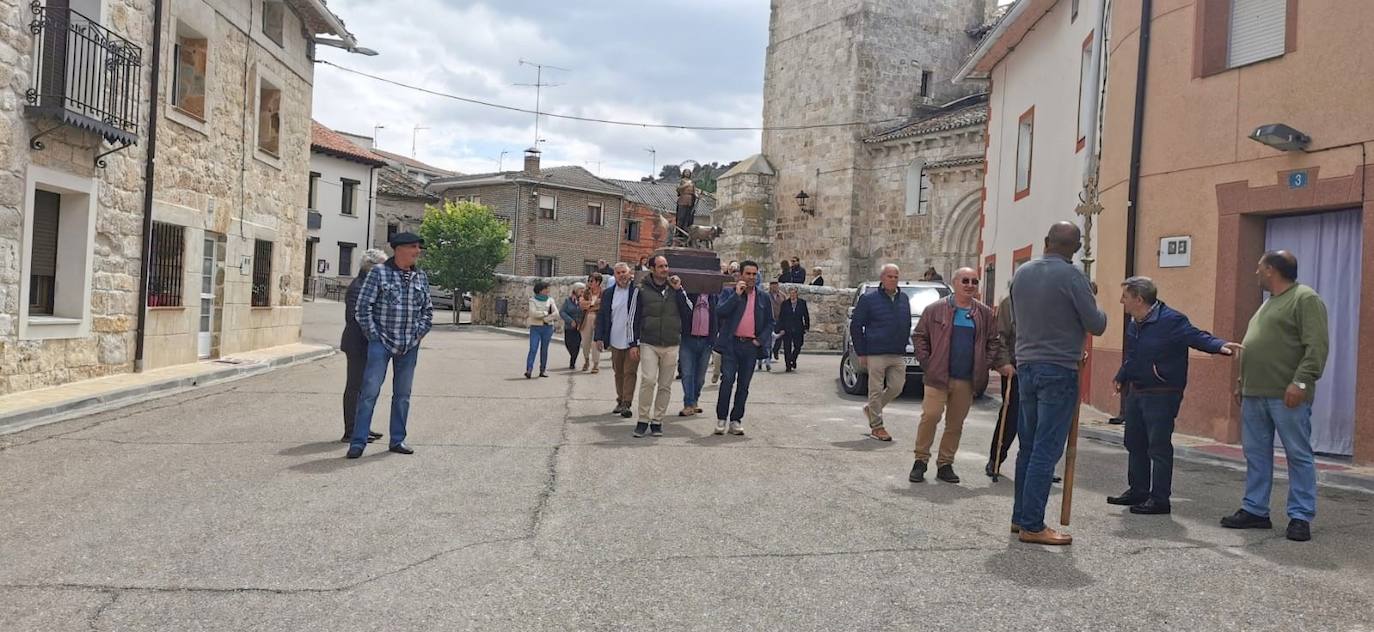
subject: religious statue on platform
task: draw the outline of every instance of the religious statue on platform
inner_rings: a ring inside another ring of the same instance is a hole
[[[695,210],[698,199],[697,189],[692,177],[693,173],[692,167],[700,168],[698,164],[690,160],[683,163],[680,167],[680,181],[676,188],[677,199],[676,204],[676,226],[679,235],[685,236],[689,234],[695,219]]]

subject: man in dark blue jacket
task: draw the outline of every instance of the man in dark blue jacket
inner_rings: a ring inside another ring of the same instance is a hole
[[[1139,276],[1126,279],[1120,301],[1131,318],[1127,330],[1123,362],[1113,382],[1118,394],[1125,388],[1125,445],[1128,451],[1128,490],[1121,495],[1107,498],[1109,504],[1130,506],[1130,512],[1137,514],[1169,514],[1170,508],[1173,450],[1171,436],[1187,382],[1189,349],[1230,356],[1242,346],[1217,338],[1193,326],[1186,316],[1157,300],[1157,289],[1151,278]]]
[[[717,312],[719,327],[716,349],[722,355],[722,377],[716,409],[717,421],[714,434],[725,434],[727,427],[731,435],[744,435],[742,423],[756,360],[768,351],[764,347],[765,334],[773,330],[773,315],[770,298],[766,292],[761,292],[757,285],[758,265],[752,261],[744,261],[740,267],[740,275],[735,287],[724,290],[718,300]]]
[[[898,287],[900,271],[897,265],[888,263],[880,271],[880,288],[860,297],[851,317],[850,334],[854,353],[860,367],[868,371],[868,402],[863,409],[870,426],[871,437],[883,441],[891,441],[893,437],[884,428],[883,409],[903,391],[906,378],[905,352],[912,336],[910,299]]]

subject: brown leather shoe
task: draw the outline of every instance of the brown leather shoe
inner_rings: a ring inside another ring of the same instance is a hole
[[[1072,535],[1060,533],[1051,528],[1047,527],[1039,532],[1031,532],[1022,530],[1019,535],[1020,542],[1049,545],[1068,545],[1072,543]]]
[[[891,441],[893,440],[890,434],[886,431],[884,427],[880,426],[872,429],[870,434],[872,438],[882,441]]]

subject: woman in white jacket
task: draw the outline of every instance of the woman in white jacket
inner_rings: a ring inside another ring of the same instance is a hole
[[[539,353],[540,365],[540,378],[548,377],[546,372],[549,348],[555,324],[560,318],[555,302],[550,299],[548,292],[549,284],[541,280],[534,284],[534,296],[530,299],[527,315],[527,322],[530,332],[530,343],[524,376],[527,380],[532,377],[535,355]]]

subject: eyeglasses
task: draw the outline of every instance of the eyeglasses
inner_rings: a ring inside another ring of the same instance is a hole
[[[976,278],[963,278],[959,280],[962,285],[971,286],[977,286],[980,284],[980,280]]]

